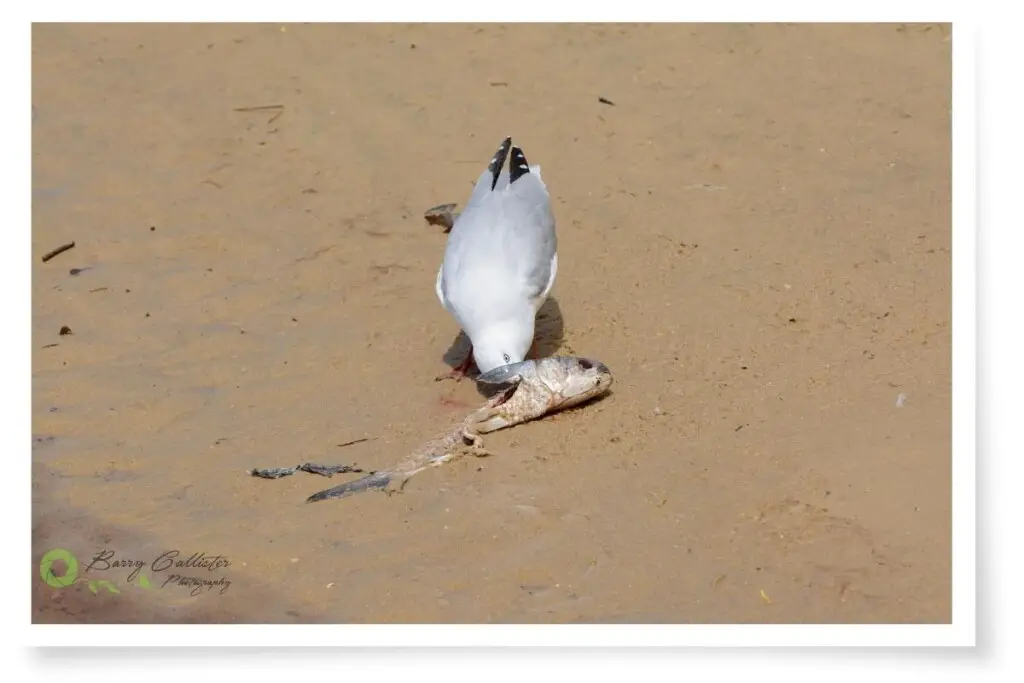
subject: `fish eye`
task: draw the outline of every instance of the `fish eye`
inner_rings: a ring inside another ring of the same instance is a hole
[[[579,364],[584,370],[588,370],[592,368],[593,364],[588,360],[584,359],[579,359]]]
[[[503,359],[506,364],[508,364],[510,361],[510,356],[506,353],[507,354],[503,354]]]

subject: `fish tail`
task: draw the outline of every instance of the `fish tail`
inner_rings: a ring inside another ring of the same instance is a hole
[[[394,474],[386,472],[380,472],[367,475],[358,479],[316,493],[307,498],[306,502],[315,502],[335,498],[344,498],[368,490],[384,490],[391,482]]]

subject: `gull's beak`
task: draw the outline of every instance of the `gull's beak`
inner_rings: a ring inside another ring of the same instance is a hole
[[[517,362],[495,368],[485,373],[480,374],[477,378],[477,382],[488,384],[510,384],[519,382],[523,368],[528,364],[534,362],[531,360]]]

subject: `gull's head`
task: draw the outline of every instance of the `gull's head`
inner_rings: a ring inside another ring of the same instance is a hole
[[[479,331],[472,339],[474,360],[481,374],[502,366],[523,361],[533,342],[534,332],[534,318],[532,308],[528,314],[494,323]]]

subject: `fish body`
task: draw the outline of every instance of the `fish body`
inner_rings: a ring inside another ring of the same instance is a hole
[[[572,356],[557,356],[505,365],[483,374],[477,380],[482,383],[509,386],[463,420],[454,429],[429,443],[395,466],[314,494],[306,502],[346,497],[367,490],[386,490],[393,482],[402,486],[415,474],[425,469],[442,465],[459,457],[468,451],[475,455],[487,455],[481,435],[518,425],[584,403],[608,392],[614,382],[612,372],[600,361]]]

